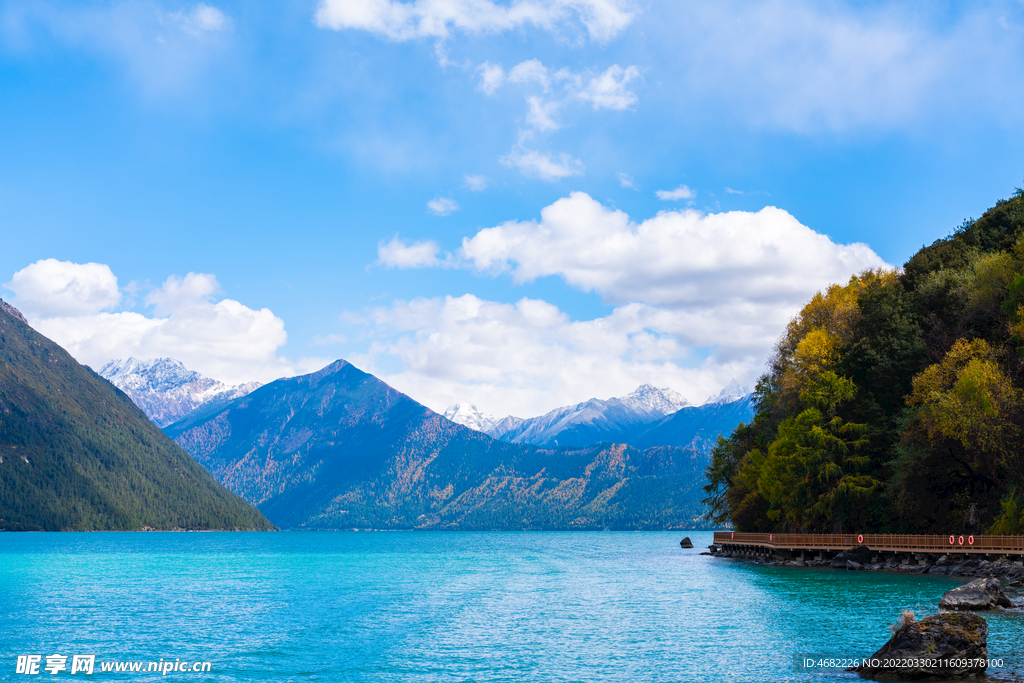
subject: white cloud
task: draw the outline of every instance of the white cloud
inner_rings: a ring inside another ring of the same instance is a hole
[[[625,173],[619,173],[618,177],[621,187],[635,190],[638,189],[632,177]]]
[[[362,321],[376,340],[366,353],[351,359],[438,410],[453,402],[471,402],[489,412],[528,415],[588,398],[622,395],[644,382],[675,388],[697,402],[716,392],[732,378],[751,385],[784,327],[814,293],[866,269],[887,266],[866,244],[838,245],[774,206],[755,212],[702,213],[691,210],[661,212],[639,223],[577,191],[542,210],[539,221],[510,221],[464,239],[459,253],[443,262],[494,275],[508,273],[516,284],[556,275],[576,289],[595,292],[615,308],[611,314],[592,320],[574,320],[550,303],[526,298],[514,304],[484,301],[472,295],[401,302],[367,312]]]
[[[510,273],[517,284],[556,274],[576,288],[601,294],[605,300],[616,304],[641,303],[670,308],[700,318],[699,310],[708,311],[710,320],[727,310],[734,313],[721,318],[735,321],[749,315],[768,316],[772,330],[762,339],[773,339],[780,331],[776,325],[790,316],[817,290],[867,268],[886,265],[866,244],[839,245],[805,226],[784,210],[769,206],[755,213],[737,211],[707,215],[691,210],[661,212],[637,225],[623,211],[608,209],[584,193],[576,192],[541,210],[541,221],[508,222],[464,239],[459,255],[478,271]],[[733,343],[728,336],[707,343]]]
[[[546,102],[535,96],[530,96],[527,100],[529,107],[526,119],[528,124],[537,130],[544,131],[558,130],[562,126],[554,120],[554,116],[557,112],[560,106],[559,102],[549,101]]]
[[[168,14],[168,19],[177,22],[185,32],[191,35],[200,35],[205,32],[220,31],[229,27],[230,20],[220,9],[199,2],[189,13],[181,12]]]
[[[677,201],[683,199],[692,199],[696,197],[696,192],[687,186],[686,185],[682,185],[672,191],[660,190],[655,192],[656,196],[661,200],[668,201]]]
[[[735,194],[742,195],[745,193],[744,192],[740,190],[736,190],[726,186],[725,191],[728,194]]]
[[[416,242],[408,245],[396,236],[386,243],[382,241],[378,246],[378,263],[390,268],[404,268],[436,267],[442,263],[438,258],[439,246],[432,240]]]
[[[616,36],[632,21],[633,14],[623,0],[515,0],[506,6],[487,0],[415,0],[406,3],[395,0],[321,0],[316,10],[315,21],[317,26],[336,30],[349,29],[364,30],[398,41],[422,38],[447,38],[453,29],[470,34],[489,34],[518,29],[530,25],[546,30],[554,30],[574,20],[582,24],[592,39],[605,42]]]
[[[205,375],[231,383],[266,381],[322,367],[326,359],[304,359],[294,363],[276,354],[287,338],[283,321],[266,308],[255,310],[231,299],[213,300],[219,288],[213,275],[190,273],[183,278],[172,276],[145,298],[154,311],[153,317],[130,311],[111,312],[121,298],[116,279],[108,266],[101,264],[77,264],[46,259],[20,270],[5,287],[16,293],[13,301],[37,330],[65,348],[76,360],[97,368],[113,358],[149,358],[170,356]]]
[[[954,115],[961,119],[972,110],[1013,122],[1020,118],[1022,100],[1019,89],[1011,93],[1002,86],[1019,74],[1020,34],[997,29],[998,3],[958,3],[953,10],[936,3],[839,3],[724,0],[712,3],[688,3],[685,12],[666,18],[661,39],[672,40],[674,49],[663,51],[664,61],[657,70],[680,96],[680,108],[701,116],[737,118],[745,123],[806,133],[915,125],[921,118]]]
[[[537,59],[531,59],[518,64],[511,69],[508,75],[508,80],[513,83],[523,84],[538,83],[545,91],[549,88],[550,82],[547,68]]]
[[[445,197],[437,197],[427,202],[427,207],[430,212],[438,216],[446,216],[460,209],[459,204],[453,199]]]
[[[490,182],[486,176],[482,175],[466,175],[464,178],[466,185],[472,192],[479,192],[484,190],[489,186]]]
[[[590,79],[586,87],[577,95],[580,99],[591,103],[594,109],[606,108],[616,110],[623,110],[636,103],[638,99],[635,93],[626,89],[626,85],[631,81],[639,77],[639,71],[634,65],[624,69],[617,64],[610,67],[601,75]]]
[[[14,273],[12,280],[3,286],[15,293],[12,303],[30,318],[91,314],[114,307],[120,302],[121,296],[116,277],[107,265],[96,263],[80,264],[60,261],[52,258],[38,261]]]
[[[543,180],[552,181],[583,174],[583,165],[581,161],[566,153],[561,153],[556,157],[533,150],[525,149],[518,145],[507,155],[499,159],[501,163],[509,167],[517,168],[526,175],[537,177]]]
[[[676,336],[685,321],[677,321],[672,314],[645,306],[626,306],[595,320],[575,321],[548,301],[524,298],[514,304],[490,302],[469,294],[463,296],[401,301],[365,312],[360,321],[378,338],[367,353],[353,356],[351,361],[439,412],[452,403],[468,401],[498,415],[513,414],[526,417],[592,397],[605,398],[624,395],[643,383],[674,387],[696,402],[716,393],[732,378],[753,378],[760,368],[751,357],[721,362],[696,359]],[[398,361],[401,371],[387,372]]]
[[[209,274],[188,273],[183,279],[173,275],[166,279],[162,287],[149,293],[145,300],[148,305],[152,306],[157,315],[171,315],[175,312],[189,308],[197,301],[206,301],[219,291],[219,285],[215,277]]]
[[[67,46],[119,64],[144,93],[150,96],[165,96],[178,94],[194,86],[216,68],[230,40],[232,19],[218,8],[203,3],[169,14],[153,3],[124,1],[86,6],[69,5],[64,8],[41,2],[24,4],[9,8],[0,18],[0,40],[26,51],[47,48],[42,37],[47,34]]]
[[[488,62],[484,62],[477,67],[476,72],[480,74],[480,82],[478,88],[487,95],[493,95],[503,84],[505,80],[505,73],[503,69],[500,65],[493,65]]]
[[[573,104],[590,103],[593,109],[625,109],[638,101],[636,94],[625,87],[629,82],[639,77],[639,71],[634,65],[624,69],[616,64],[597,76],[589,76],[588,72],[578,73],[563,68],[553,72],[536,58],[516,64],[508,73],[506,81],[523,86],[528,109],[525,118],[526,130],[520,131],[520,148],[525,136],[558,130],[563,127],[557,116],[560,111]],[[550,179],[578,173],[582,167],[564,157],[553,164],[553,158],[519,149],[501,161],[507,165],[519,167],[530,175]]]

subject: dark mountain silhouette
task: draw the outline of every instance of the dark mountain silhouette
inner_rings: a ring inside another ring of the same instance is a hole
[[[199,464],[163,434],[123,392],[77,361],[56,344],[31,328],[17,310],[0,300],[0,530],[78,530],[187,529],[269,529],[273,526],[253,507],[215,481]]]

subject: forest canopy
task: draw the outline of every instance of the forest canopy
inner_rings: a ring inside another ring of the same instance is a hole
[[[707,470],[708,519],[717,524],[731,523],[737,531],[1024,534],[1024,260],[1024,191],[1018,189],[1011,199],[999,201],[979,219],[965,221],[951,235],[921,249],[899,270],[869,270],[815,295],[788,325],[755,389],[757,411],[750,424],[742,424],[727,438],[720,437]]]

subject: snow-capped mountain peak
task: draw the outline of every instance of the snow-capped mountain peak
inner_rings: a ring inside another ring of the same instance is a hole
[[[490,414],[479,411],[475,405],[470,404],[458,403],[448,407],[444,413],[444,417],[454,422],[478,431],[486,431],[498,423],[500,419]]]
[[[734,377],[721,391],[717,396],[710,396],[704,404],[720,404],[731,403],[752,393],[752,388],[741,385]]]
[[[187,368],[178,360],[171,358],[160,358],[144,360],[130,358],[126,360],[116,359],[104,365],[98,373],[127,394],[152,421],[161,427],[171,424],[196,408],[211,401],[226,401],[243,396],[260,387],[261,383],[255,382],[232,386],[204,376]]]
[[[635,401],[653,411],[659,412],[663,415],[669,415],[691,404],[687,399],[677,392],[670,388],[656,388],[649,384],[643,384],[621,400],[630,400]]]
[[[138,391],[167,391],[192,382],[202,382],[211,385],[221,383],[204,377],[197,372],[189,370],[178,360],[170,358],[157,358],[144,361],[131,357],[126,360],[116,359],[107,363],[99,370],[99,374],[123,390],[130,389]]]

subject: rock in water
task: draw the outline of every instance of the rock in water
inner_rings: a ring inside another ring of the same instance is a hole
[[[831,567],[836,568],[848,568],[847,562],[851,561],[858,564],[863,565],[868,564],[874,552],[868,546],[856,546],[840,553],[833,558],[831,562]]]
[[[900,627],[886,644],[860,666],[854,669],[864,678],[891,680],[919,680],[923,679],[944,680],[982,675],[987,668],[987,622],[980,615],[945,612]]]
[[[1002,591],[999,579],[991,578],[982,578],[946,592],[940,601],[939,609],[962,610],[986,610],[993,609],[997,606],[1011,608],[1015,605]]]
[[[689,537],[685,537],[681,540],[680,545],[683,548],[693,548],[693,545]]]

